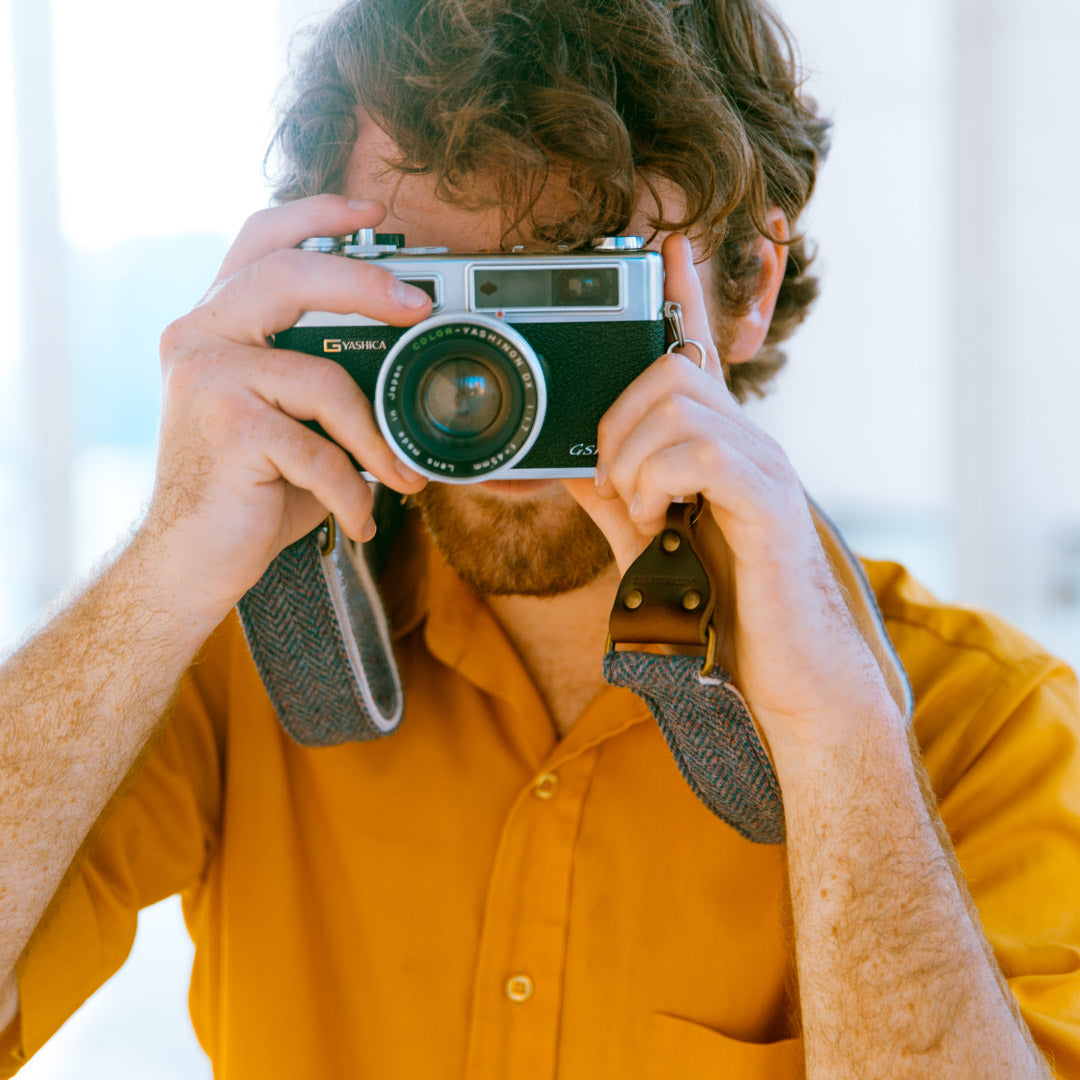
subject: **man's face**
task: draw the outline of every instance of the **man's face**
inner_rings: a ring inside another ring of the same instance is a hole
[[[414,498],[430,534],[455,572],[481,595],[555,595],[587,585],[613,566],[613,555],[605,537],[558,479],[538,480],[498,480],[472,485],[449,485],[432,482]],[[350,197],[379,199],[392,207],[379,231],[403,233],[409,246],[446,246],[452,251],[501,250],[529,237],[504,236],[505,222],[497,207],[474,211],[438,200],[431,177],[419,175],[400,176],[387,170],[383,160],[396,157],[396,147],[385,133],[369,120],[364,122],[350,161],[346,192]],[[649,236],[648,215],[656,210],[652,200],[644,190],[627,232]],[[543,215],[558,215],[566,191],[554,180],[543,192],[537,211]],[[711,262],[697,265],[706,296],[711,297]],[[649,246],[660,247],[662,233]]]

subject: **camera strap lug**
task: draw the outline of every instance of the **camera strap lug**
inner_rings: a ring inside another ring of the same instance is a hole
[[[687,340],[685,334],[681,305],[673,301],[665,301],[663,305],[663,312],[668,342],[668,351],[673,351],[685,345]]]
[[[666,353],[676,354],[678,350],[690,345],[698,350],[697,366],[704,369],[706,358],[706,350],[698,340],[687,338],[685,334],[681,305],[673,301],[665,301],[663,309],[666,328],[666,334],[670,341]]]

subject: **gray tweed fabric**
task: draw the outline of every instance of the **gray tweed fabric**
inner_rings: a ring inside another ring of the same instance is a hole
[[[352,543],[340,534],[332,554],[323,556],[315,532],[286,548],[238,604],[238,611],[252,657],[283,727],[293,739],[304,746],[325,746],[380,737],[395,730],[403,708],[400,680],[392,656],[382,607],[366,567]]]
[[[766,844],[783,844],[786,835],[780,786],[768,755],[742,697],[731,686],[723,670],[715,667],[708,677],[700,676],[701,659],[690,656],[673,656],[631,651],[609,651],[604,660],[604,676],[610,684],[629,688],[645,700],[660,727],[684,778],[704,805],[750,841]]]

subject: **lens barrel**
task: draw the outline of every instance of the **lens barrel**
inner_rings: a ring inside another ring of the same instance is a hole
[[[472,313],[437,315],[408,330],[394,345],[380,369],[375,396],[375,412],[382,434],[398,455],[412,468],[432,478],[455,484],[494,478],[517,464],[531,447],[542,425],[546,408],[546,385],[540,360],[521,334],[498,319]]]

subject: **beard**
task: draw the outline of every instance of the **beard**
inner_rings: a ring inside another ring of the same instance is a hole
[[[606,538],[583,509],[566,494],[566,500],[548,497],[503,499],[476,489],[432,483],[412,498],[430,536],[453,571],[479,595],[516,595],[551,597],[581,588],[593,582],[615,559]]]

